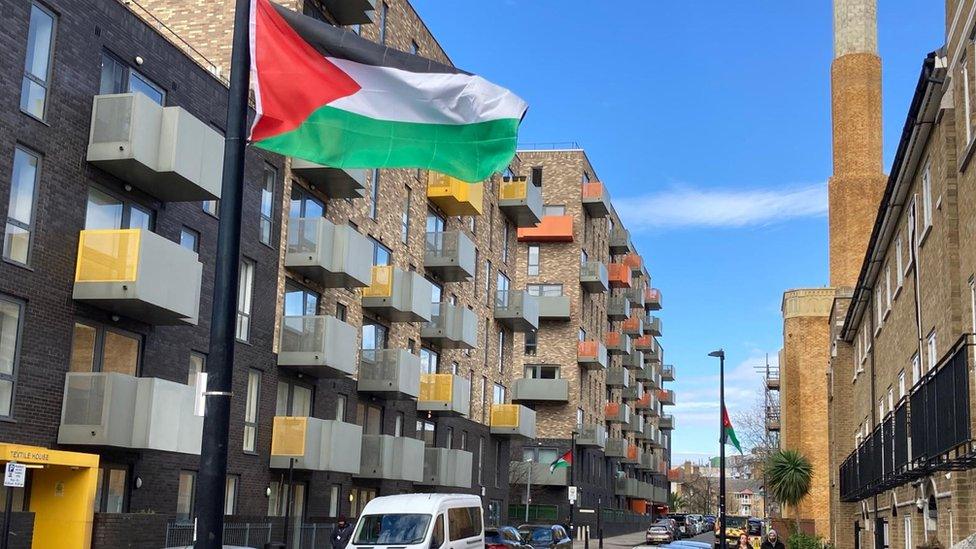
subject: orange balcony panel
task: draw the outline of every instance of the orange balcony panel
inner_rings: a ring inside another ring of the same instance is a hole
[[[651,394],[648,392],[646,392],[638,399],[637,404],[639,406],[646,407],[650,407],[651,403]]]
[[[620,414],[621,403],[613,403],[609,403],[605,405],[605,417],[614,417]]]
[[[605,343],[607,347],[615,346],[619,346],[621,343],[621,332],[607,332],[605,338]]]
[[[632,284],[632,272],[631,267],[623,263],[611,263],[609,266],[609,282],[611,288],[630,288]]]
[[[647,288],[645,291],[645,308],[651,310],[660,310],[662,307],[662,298],[660,289],[655,288]]]
[[[599,346],[597,341],[593,340],[587,340],[578,342],[578,356],[587,357],[597,357],[599,353]]]
[[[628,501],[631,512],[640,515],[644,515],[648,514],[648,504],[646,500],[642,499],[629,499]]]
[[[653,344],[652,336],[648,335],[645,335],[634,339],[634,345],[637,350],[644,351],[649,351],[653,349]]]
[[[640,315],[634,314],[622,322],[622,329],[624,333],[637,335],[641,333],[643,328],[642,323],[643,325]]]
[[[590,182],[582,184],[582,198],[602,198],[604,195],[604,185],[600,182]]]
[[[636,461],[638,458],[639,450],[637,446],[633,444],[630,444],[627,449],[627,459],[631,461]]]
[[[573,217],[569,215],[563,215],[559,216],[544,216],[539,224],[535,227],[518,229],[518,240],[521,242],[573,242],[574,238],[573,229]]]
[[[627,265],[638,275],[641,271],[643,266],[642,259],[640,255],[636,253],[629,253],[624,255],[622,262]]]

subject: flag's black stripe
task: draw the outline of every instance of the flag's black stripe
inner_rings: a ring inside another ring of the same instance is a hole
[[[279,5],[272,1],[272,5],[285,20],[304,40],[324,56],[346,59],[362,64],[395,68],[418,73],[451,73],[470,74],[455,67],[374,43],[361,37],[351,30],[332,26],[316,19],[295,12]]]

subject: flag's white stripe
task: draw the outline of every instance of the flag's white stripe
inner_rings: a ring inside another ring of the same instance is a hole
[[[363,88],[353,95],[341,98],[327,105],[374,119],[390,121],[461,125],[500,119],[521,118],[527,107],[526,103],[513,93],[478,76],[459,74],[429,73],[415,73],[395,68],[371,66],[337,58],[327,58],[357,82]]]

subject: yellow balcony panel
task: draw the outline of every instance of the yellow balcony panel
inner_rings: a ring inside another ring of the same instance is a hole
[[[339,472],[352,474],[360,472],[362,427],[351,423],[307,417],[276,416],[273,420],[272,441],[270,467],[280,469],[288,468],[290,459],[294,459],[294,468],[299,470]]]
[[[80,232],[73,295],[74,300],[84,302],[147,323],[161,325],[196,324],[199,310],[202,266],[196,253],[149,231],[138,229],[118,230],[84,230]]]
[[[405,271],[389,265],[385,266],[373,266],[370,285],[362,290],[362,304],[364,311],[375,314],[394,322],[429,322],[431,318],[431,298],[432,284],[418,273]]]
[[[427,198],[435,204],[449,216],[470,216],[481,215],[483,210],[484,196],[483,183],[468,183],[452,177],[435,172],[428,172]]]
[[[503,178],[499,187],[498,206],[501,211],[517,228],[534,227],[541,221],[543,209],[543,202],[541,188],[531,183],[523,176]]]
[[[422,374],[420,384],[420,392],[417,405],[418,411],[452,415],[467,415],[470,410],[470,381],[460,376],[449,374]]]
[[[535,411],[519,404],[496,404],[491,407],[490,420],[490,430],[492,435],[528,439],[536,439],[536,415]]]

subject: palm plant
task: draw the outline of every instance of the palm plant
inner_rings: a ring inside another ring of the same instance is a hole
[[[676,492],[670,492],[668,496],[668,505],[669,509],[673,512],[677,512],[683,508],[685,504],[684,498]]]
[[[765,470],[767,489],[779,503],[795,507],[808,495],[811,485],[813,470],[811,463],[804,455],[795,450],[780,450],[771,454],[767,460]],[[799,532],[799,517],[796,516],[796,527]]]

